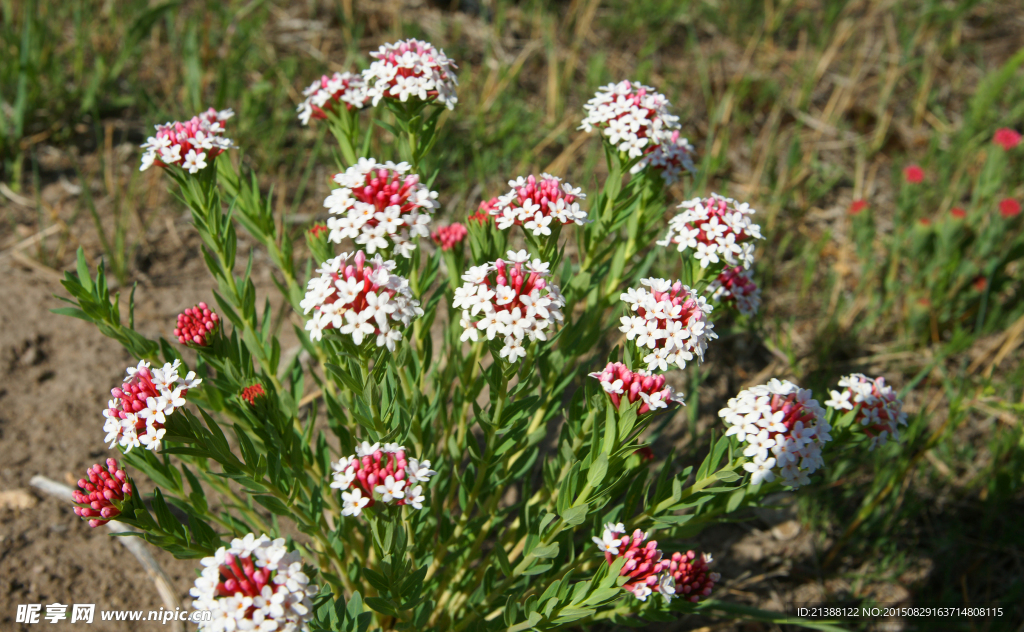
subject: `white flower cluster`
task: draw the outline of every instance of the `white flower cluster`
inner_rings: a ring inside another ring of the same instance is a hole
[[[654,145],[629,171],[634,175],[647,168],[652,168],[658,170],[666,186],[672,185],[679,180],[680,175],[684,170],[693,173],[697,172],[693,162],[694,148],[686,138],[680,136],[679,130],[668,131],[664,130],[655,135],[652,141]]]
[[[363,108],[367,100],[367,93],[366,84],[361,75],[356,74],[335,72],[331,77],[325,75],[312,83],[309,87],[303,90],[304,100],[297,108],[298,117],[303,125],[308,125],[311,118],[322,118],[326,117],[324,110],[331,109],[335,103],[339,103],[344,107],[351,109]]]
[[[155,125],[156,133],[140,146],[144,151],[139,171],[144,171],[154,164],[159,164],[164,166],[177,165],[193,174],[207,167],[207,158],[211,159],[234,146],[231,140],[222,135],[225,131],[224,122],[235,115],[231,109],[218,111],[212,108],[185,122],[169,122],[163,125]]]
[[[703,268],[707,268],[709,264],[722,261],[731,266],[739,265],[748,270],[754,263],[754,239],[762,239],[759,226],[750,220],[755,211],[746,203],[738,203],[734,200],[712,193],[709,199],[694,198],[679,205],[684,210],[670,221],[667,236],[656,244],[666,247],[674,243],[680,253],[691,249]]]
[[[580,188],[575,188],[567,183],[562,183],[560,178],[544,173],[539,181],[532,175],[525,178],[521,177],[507,182],[512,189],[509,193],[497,198],[497,203],[490,208],[489,213],[496,217],[495,222],[498,230],[505,230],[516,224],[521,225],[535,236],[547,236],[552,234],[550,224],[554,221],[563,224],[573,223],[580,225],[587,223],[587,212],[581,208],[577,200],[586,199]]]
[[[361,73],[367,85],[367,94],[372,100],[375,108],[384,97],[398,98],[403,103],[411,98],[425,101],[434,97],[451,111],[457,102],[456,88],[458,84],[455,72],[456,66],[443,52],[429,43],[414,39],[410,39],[382,45],[377,52],[371,52],[370,56],[376,59]]]
[[[356,449],[356,454],[341,459],[331,467],[335,470],[330,488],[342,490],[342,516],[359,516],[366,507],[375,504],[374,492],[381,502],[400,506],[407,505],[417,510],[422,509],[425,498],[422,484],[438,473],[432,469],[430,460],[419,461],[414,458],[407,459],[404,446],[393,443],[380,444],[363,441]]]
[[[411,167],[405,162],[395,164],[389,161],[382,164],[373,159],[360,158],[356,165],[335,176],[334,181],[342,187],[333,190],[323,204],[334,217],[328,218],[329,240],[337,244],[349,237],[372,255],[379,249],[393,248],[396,253],[408,259],[417,246],[410,241],[417,237],[429,237],[432,215],[439,205],[436,201],[437,192],[431,191],[421,184],[417,175],[405,175]]]
[[[107,434],[104,440],[112,448],[119,444],[126,453],[139,446],[155,451],[166,432],[164,425],[167,416],[186,404],[185,397],[187,390],[199,386],[203,380],[190,371],[183,378],[177,374],[182,362],[175,360],[173,364],[166,362],[162,368],[151,368],[148,362],[140,361],[137,366],[126,368],[126,375],[121,386],[111,390],[112,397],[103,413],[105,420],[103,429]]]
[[[907,424],[907,415],[902,409],[903,404],[892,387],[886,384],[884,376],[872,379],[862,374],[851,374],[840,379],[838,385],[845,390],[841,392],[831,391],[831,399],[825,402],[825,406],[838,410],[853,410],[860,406],[855,421],[871,439],[869,450],[874,450],[877,446],[885,444],[890,437],[896,441],[900,440],[899,426]]]
[[[600,129],[610,144],[634,158],[642,156],[648,147],[668,139],[662,134],[679,128],[678,117],[668,112],[670,104],[667,98],[651,87],[627,80],[602,86],[592,99],[584,105],[586,115],[579,129],[592,132],[594,128]]]
[[[747,443],[743,454],[753,460],[744,464],[744,469],[752,474],[752,483],[772,482],[779,473],[784,483],[794,488],[810,483],[808,476],[823,466],[821,450],[825,443],[831,440],[831,427],[825,418],[825,411],[813,397],[810,390],[801,388],[786,380],[772,379],[768,384],[756,386],[741,392],[718,413],[728,427],[726,436],[736,436],[741,443]]]
[[[708,316],[714,309],[697,292],[678,281],[674,283],[664,279],[647,278],[641,280],[641,284],[651,289],[631,288],[620,295],[620,299],[628,305],[634,315],[621,317],[619,330],[641,350],[647,349],[651,351],[643,359],[649,370],[668,370],[669,365],[675,365],[682,370],[695,356],[702,360],[709,340],[717,338]]]
[[[309,584],[309,577],[303,572],[300,554],[287,551],[284,538],[272,540],[264,534],[257,539],[251,532],[243,538],[232,540],[230,548],[220,547],[213,556],[200,560],[204,569],[190,592],[194,599],[191,606],[196,610],[212,612],[212,619],[199,624],[199,630],[214,632],[233,632],[237,630],[253,630],[263,632],[295,632],[308,629],[308,622],[312,615],[312,599],[317,593],[317,587]]]
[[[351,336],[355,345],[361,345],[365,336],[377,335],[376,345],[394,351],[396,343],[402,340],[401,331],[395,326],[407,327],[413,319],[424,314],[419,301],[413,298],[408,280],[392,272],[396,266],[395,261],[384,261],[378,254],[367,263],[364,252],[355,253],[354,265],[345,265],[351,255],[346,252],[323,263],[317,271],[320,275],[309,280],[306,294],[300,304],[305,314],[315,311],[305,327],[312,340],[320,340],[325,329],[337,329],[340,333]]]
[[[499,335],[504,337],[504,345],[499,356],[513,363],[526,356],[525,341],[547,340],[548,330],[564,319],[561,309],[567,302],[557,286],[544,280],[549,274],[549,264],[536,259],[531,262],[526,250],[508,251],[509,262],[499,259],[495,262],[472,267],[462,275],[463,285],[455,291],[453,308],[463,310],[460,324],[464,330],[460,340],[478,341],[480,332],[484,332],[489,341]]]

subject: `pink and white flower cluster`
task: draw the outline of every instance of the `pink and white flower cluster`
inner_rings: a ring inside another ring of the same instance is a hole
[[[311,118],[327,119],[326,111],[330,111],[340,105],[349,110],[362,108],[368,100],[366,84],[361,75],[356,74],[335,72],[331,77],[324,75],[303,90],[304,100],[297,108],[298,117],[303,125],[308,125]]]
[[[589,132],[599,128],[611,145],[633,158],[641,157],[649,147],[669,141],[671,132],[679,127],[678,117],[668,112],[670,104],[667,98],[651,87],[627,80],[602,86],[592,99],[584,105],[586,115],[579,129]]]
[[[359,516],[364,508],[372,506],[378,501],[398,506],[407,505],[419,510],[425,500],[422,483],[426,483],[436,472],[432,470],[430,460],[420,461],[414,458],[407,459],[405,447],[392,443],[381,444],[365,442],[356,447],[356,454],[341,459],[333,465],[334,473],[330,487],[341,490],[343,503],[342,516]]]
[[[452,111],[457,101],[456,88],[458,84],[455,72],[457,66],[443,52],[429,43],[414,39],[410,39],[384,45],[370,54],[375,60],[361,74],[367,86],[367,93],[375,108],[383,97],[396,98],[404,103],[411,98],[423,101],[435,99]]]
[[[484,332],[489,341],[499,335],[504,337],[504,345],[499,356],[513,363],[526,356],[525,340],[548,340],[548,329],[565,320],[561,308],[565,306],[565,299],[556,285],[545,280],[549,273],[549,264],[536,259],[531,261],[526,250],[508,251],[509,262],[499,259],[494,262],[472,267],[462,275],[463,286],[456,289],[453,307],[463,309],[460,325],[465,329],[460,340],[478,341],[480,332]]]
[[[605,523],[602,538],[592,537],[599,550],[603,552],[609,566],[618,558],[627,558],[619,576],[630,578],[621,586],[643,602],[653,593],[658,592],[668,604],[674,598],[682,598],[694,603],[698,602],[701,598],[710,596],[714,586],[720,579],[720,575],[709,571],[708,564],[713,560],[708,553],[698,557],[692,550],[685,553],[676,552],[669,558],[664,558],[655,541],[646,542],[648,534],[637,529],[631,535],[627,535],[623,524]]]
[[[552,234],[550,226],[553,221],[563,224],[574,223],[580,226],[587,222],[587,212],[581,209],[577,201],[586,197],[579,188],[573,188],[569,183],[562,183],[560,179],[544,172],[539,182],[533,175],[509,181],[510,192],[497,198],[497,203],[489,206],[488,213],[495,217],[496,226],[503,231],[514,225],[521,225],[535,236],[547,236]]]
[[[743,454],[753,460],[744,464],[744,469],[752,474],[752,483],[773,482],[777,473],[781,475],[783,482],[794,488],[810,483],[808,476],[823,466],[821,450],[825,443],[831,440],[831,427],[825,418],[825,411],[813,397],[810,390],[801,388],[786,380],[772,379],[768,384],[755,386],[739,393],[736,398],[730,399],[726,408],[720,410],[719,415],[728,427],[726,436],[736,436],[739,441],[747,444]]]
[[[623,363],[610,363],[600,372],[590,373],[589,376],[599,380],[604,391],[617,409],[623,396],[632,404],[641,401],[637,414],[643,414],[650,411],[668,407],[669,403],[685,405],[683,393],[675,393],[671,386],[666,385],[665,377],[644,370],[630,371]]]
[[[188,308],[178,315],[176,326],[173,332],[182,344],[194,344],[198,346],[209,346],[208,337],[214,334],[219,325],[219,316],[210,310],[206,302],[201,302],[194,307]]]
[[[305,314],[314,313],[304,328],[310,332],[310,340],[321,340],[325,329],[337,329],[341,334],[350,335],[355,345],[361,345],[365,337],[375,335],[377,347],[387,347],[389,351],[394,351],[396,343],[402,340],[402,334],[396,326],[407,327],[413,319],[423,315],[419,302],[413,298],[407,279],[392,273],[396,265],[394,261],[385,261],[378,255],[367,262],[365,253],[359,251],[353,256],[347,252],[324,262],[317,271],[321,276],[308,280],[306,294],[300,304]],[[352,257],[355,265],[345,263]]]
[[[741,266],[748,270],[754,263],[754,239],[762,239],[759,226],[750,220],[755,211],[746,203],[738,203],[734,200],[712,193],[708,199],[697,198],[681,203],[678,208],[686,209],[670,221],[668,233],[658,244],[666,247],[674,243],[680,253],[691,249],[703,268],[707,268],[709,264],[723,261],[730,266]]]
[[[434,230],[431,235],[432,239],[440,246],[443,251],[446,251],[456,247],[467,236],[468,231],[465,225],[456,222],[446,226],[441,226]]]
[[[217,155],[234,146],[231,140],[222,135],[226,131],[223,123],[234,115],[231,109],[219,111],[212,108],[185,122],[169,122],[163,125],[155,125],[156,134],[140,147],[145,150],[139,171],[144,171],[155,164],[165,167],[172,165],[177,165],[193,174],[207,167]]]
[[[716,338],[709,316],[713,309],[697,292],[678,281],[674,283],[664,279],[648,278],[641,280],[641,284],[651,289],[631,288],[619,296],[628,306],[634,315],[621,317],[620,331],[641,350],[651,350],[642,360],[648,364],[648,370],[668,370],[669,365],[675,365],[682,369],[697,356],[702,360],[709,340]]]
[[[128,367],[122,385],[111,390],[112,397],[103,413],[106,420],[103,428],[107,433],[104,441],[110,443],[110,449],[119,444],[126,453],[136,447],[142,446],[155,451],[166,432],[164,425],[167,417],[186,403],[185,397],[189,389],[199,386],[202,382],[192,370],[183,377],[179,376],[180,360],[175,360],[173,364],[167,363],[161,368],[150,368],[149,362],[141,361],[134,367]]]
[[[114,503],[119,503],[132,495],[132,490],[124,470],[119,469],[117,461],[109,457],[106,461],[106,469],[97,463],[87,470],[88,479],[78,479],[78,489],[73,491],[73,499],[76,504],[86,506],[76,506],[74,510],[76,515],[88,520],[90,527],[95,528],[120,515],[120,511]]]
[[[872,379],[862,374],[851,374],[840,379],[838,385],[843,388],[842,392],[831,390],[831,399],[825,402],[825,406],[838,410],[852,410],[859,405],[855,422],[871,440],[870,450],[886,443],[889,438],[899,441],[900,437],[898,426],[907,424],[907,414],[902,411],[903,402],[898,398],[895,390],[885,383],[884,376]]]
[[[680,136],[679,130],[663,131],[657,134],[654,139],[655,145],[648,147],[644,156],[629,170],[634,175],[649,167],[658,170],[665,184],[671,185],[678,181],[681,173],[685,170],[693,174],[696,170],[693,161],[694,148],[686,138]]]
[[[284,538],[272,540],[264,534],[258,538],[251,533],[242,538],[232,540],[230,547],[220,547],[213,556],[201,559],[203,569],[189,593],[194,597],[192,609],[212,612],[212,619],[199,623],[199,629],[211,632],[233,632],[237,630],[250,630],[284,632],[295,632],[308,629],[308,623],[312,615],[312,599],[318,591],[303,571],[300,553],[287,551]]]
[[[711,293],[711,299],[734,305],[739,313],[749,316],[755,315],[759,309],[761,298],[760,289],[752,278],[752,270],[737,267],[726,267],[708,287],[707,291]]]
[[[393,248],[396,253],[409,259],[416,246],[411,240],[418,236],[429,237],[431,216],[439,205],[436,200],[438,194],[422,185],[417,174],[405,175],[411,167],[406,163],[395,164],[389,161],[381,165],[373,159],[360,158],[357,164],[333,177],[341,187],[333,190],[323,204],[334,217],[328,218],[327,225],[330,230],[329,240],[337,244],[349,237],[372,255],[377,249],[388,250]]]

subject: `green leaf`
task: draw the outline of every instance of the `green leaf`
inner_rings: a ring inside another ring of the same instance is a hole
[[[563,521],[567,527],[571,528],[580,525],[585,521],[590,508],[587,504],[584,504],[579,506],[570,508],[563,512],[562,517]]]
[[[261,505],[269,510],[276,515],[288,516],[293,514],[292,510],[279,499],[273,496],[265,495],[256,495],[252,497]]]
[[[597,488],[604,479],[607,473],[608,467],[608,455],[605,453],[601,453],[596,461],[591,466],[588,472],[588,476],[587,481],[593,488]]]
[[[715,474],[716,478],[726,483],[734,482],[743,478],[735,472],[731,470],[722,470]]]

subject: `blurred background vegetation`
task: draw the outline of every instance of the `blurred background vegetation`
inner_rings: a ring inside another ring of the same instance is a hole
[[[1024,125],[1024,5],[968,0],[451,0],[234,0],[228,1],[0,0],[0,255],[35,269],[60,271],[82,244],[91,258],[103,257],[121,284],[160,276],[161,242],[178,241],[187,221],[154,170],[138,173],[138,147],[157,122],[186,118],[209,106],[236,110],[229,134],[241,148],[236,154],[270,185],[279,220],[300,230],[322,213],[334,163],[324,126],[300,127],[294,113],[303,88],[323,73],[357,69],[380,43],[406,37],[427,38],[460,64],[459,105],[440,119],[444,142],[428,164],[447,219],[461,220],[515,176],[547,170],[593,192],[604,177],[598,138],[577,131],[583,104],[599,85],[628,78],[655,86],[669,97],[699,155],[699,176],[675,186],[676,201],[713,190],[752,203],[767,237],[758,254],[756,277],[766,300],[758,321],[724,327],[735,361],[713,359],[699,375],[709,387],[687,411],[693,422],[683,434],[695,455],[722,398],[770,377],[789,377],[821,393],[846,372],[884,375],[903,391],[913,421],[903,443],[868,453],[845,453],[800,500],[800,521],[815,534],[815,554],[794,567],[769,561],[724,585],[737,601],[778,609],[800,596],[833,604],[1004,606],[1005,618],[968,622],[914,620],[907,629],[1024,630],[1024,619],[1024,275],[1024,216],[999,212],[1001,200],[1024,200],[1024,144],[1007,150],[992,142],[996,130]],[[925,179],[915,184],[903,175],[909,165],[920,165]]]

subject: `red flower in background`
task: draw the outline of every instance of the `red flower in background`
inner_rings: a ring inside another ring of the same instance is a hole
[[[985,290],[987,287],[987,279],[983,276],[978,276],[973,280],[972,285],[976,290],[980,292]]]
[[[1022,136],[1014,130],[1009,128],[1001,128],[996,131],[994,135],[993,142],[1001,146],[1004,150],[1008,151],[1016,147],[1021,142]]]
[[[912,184],[918,184],[923,182],[925,175],[924,170],[916,164],[912,164],[903,169],[904,178],[906,182]]]
[[[1017,216],[1021,211],[1021,205],[1016,199],[1008,198],[1000,201],[999,206],[1000,214],[1005,218],[1009,218]]]
[[[950,213],[954,218],[959,219],[964,219],[967,215],[966,211],[962,208],[958,207],[953,207],[950,211]]]
[[[858,214],[868,207],[868,203],[864,199],[859,199],[853,201],[850,206],[848,211],[850,215],[854,215]]]

